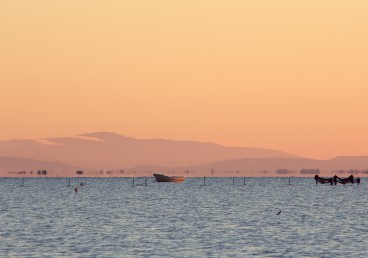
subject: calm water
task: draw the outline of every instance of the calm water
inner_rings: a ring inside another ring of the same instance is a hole
[[[132,187],[132,179],[96,179],[88,178],[83,180],[87,185],[81,188],[78,194],[73,191],[73,187],[67,187],[67,179],[25,179],[25,187],[20,187],[21,179],[4,179],[0,180],[0,257],[190,257],[353,257],[368,257],[368,179],[363,179],[361,185],[320,185],[316,186],[313,179],[301,179],[293,178],[289,187],[287,178],[247,178],[245,187],[242,179],[237,179],[234,186],[231,178],[211,178],[206,180],[206,186],[201,186],[203,179],[188,178],[184,184],[154,183],[149,179],[147,187],[140,186]],[[142,179],[136,179],[136,183],[143,183]]]

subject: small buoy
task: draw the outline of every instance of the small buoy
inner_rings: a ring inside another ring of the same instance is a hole
[[[78,189],[79,188],[75,187],[74,190],[77,194],[78,193]]]
[[[281,210],[276,214],[279,215],[282,211]]]

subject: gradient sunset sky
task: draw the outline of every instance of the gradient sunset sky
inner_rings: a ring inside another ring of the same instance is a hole
[[[210,141],[226,145],[272,148],[303,156],[323,159],[341,155],[368,155],[368,1],[310,0],[231,0],[189,0],[183,1],[161,0],[108,0],[104,1],[84,0],[34,0],[30,1],[10,0],[0,2],[0,141],[15,138],[37,138],[59,136],[72,136],[87,132],[110,131],[138,138],[162,138],[180,140]]]

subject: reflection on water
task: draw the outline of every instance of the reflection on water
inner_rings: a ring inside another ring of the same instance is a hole
[[[293,178],[288,186],[288,178],[248,178],[243,186],[243,179],[237,179],[234,186],[232,178],[207,178],[205,186],[201,186],[204,180],[189,178],[183,184],[167,183],[154,183],[148,179],[148,186],[140,186],[132,187],[132,180],[119,178],[115,179],[85,178],[86,186],[81,187],[78,193],[74,193],[74,187],[67,187],[67,179],[26,179],[22,188],[22,179],[2,179],[0,181],[0,256],[19,257],[28,257],[44,255],[63,257],[143,257],[152,256],[175,257],[243,257],[253,256],[264,257],[303,257],[332,257],[336,256],[351,257],[367,257],[368,246],[367,180],[363,179],[361,185],[315,185],[314,179]]]

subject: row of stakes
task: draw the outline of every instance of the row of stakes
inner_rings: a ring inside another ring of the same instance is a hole
[[[145,184],[135,184],[135,179],[133,176],[132,180],[132,184],[133,188],[135,186],[147,186],[147,182],[148,178],[145,178],[144,183]],[[201,186],[206,186],[206,177],[203,177],[203,185]],[[22,187],[24,187],[24,184],[25,178],[22,178],[21,188]],[[71,181],[71,179],[69,176],[68,183],[68,187],[72,186],[70,185]],[[243,181],[243,185],[246,185],[246,179],[244,176]],[[288,184],[291,185],[291,179],[289,178],[288,180]],[[235,185],[235,178],[233,178],[233,185]]]
[[[147,186],[147,178],[145,178],[145,183],[143,184],[135,184],[135,178],[132,178],[132,184],[133,188],[135,186]],[[206,177],[204,177],[203,180],[203,185],[201,186],[206,186]],[[233,178],[233,185],[235,185],[235,178]],[[244,186],[246,182],[246,179],[244,176]],[[289,180],[289,185],[290,183],[290,178]],[[157,180],[152,181],[154,182]]]
[[[133,177],[132,185],[133,187],[136,186],[147,186],[147,179],[149,178],[145,178],[145,183],[143,184],[135,184],[135,178]],[[201,186],[206,186],[206,177],[203,177],[203,185]],[[246,177],[243,177],[243,184],[245,187],[246,183]],[[288,181],[288,185],[291,185],[291,180],[289,177]],[[235,185],[235,179],[236,179],[234,176],[233,181],[233,185]],[[157,180],[152,181],[154,182]]]

